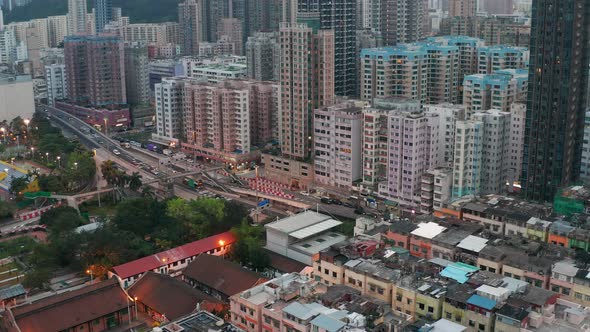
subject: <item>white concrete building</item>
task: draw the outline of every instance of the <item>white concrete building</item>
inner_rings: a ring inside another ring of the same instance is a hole
[[[156,132],[154,138],[167,142],[178,142],[178,138],[182,137],[183,131],[183,95],[184,81],[180,80],[164,78],[161,83],[155,84],[156,125]]]
[[[314,149],[315,155],[314,160],[315,180],[318,184],[347,189],[351,189],[353,182],[362,178],[361,159],[362,117],[362,102],[346,101],[335,105],[314,110],[314,121],[313,125],[314,131]]]
[[[510,113],[497,110],[490,110],[476,113],[472,116],[472,120],[457,122],[457,129],[455,143],[455,161],[453,165],[454,172],[453,177],[453,198],[458,198],[468,195],[473,195],[477,196],[486,194],[499,193],[504,190],[509,173],[510,157]]]
[[[68,10],[67,19],[68,35],[84,34],[88,31],[95,31],[93,30],[87,30],[87,20],[88,16],[87,9],[87,4],[86,0],[68,0]]]
[[[451,167],[453,162],[456,122],[459,121],[465,120],[465,108],[463,105],[449,104],[438,104],[434,105],[423,105],[424,113],[428,115],[439,115],[439,140],[440,144],[439,149],[443,152],[441,152],[443,164],[445,166]]]
[[[522,102],[512,103],[510,110],[510,137],[509,160],[509,167],[508,188],[509,192],[513,190],[514,186],[519,186],[519,181],[522,171],[524,147],[526,112],[526,103]],[[587,139],[585,136],[584,140],[590,139],[590,132]]]
[[[186,73],[192,78],[205,80],[209,83],[217,83],[223,80],[230,79],[234,79],[245,78],[247,74],[247,69],[245,64],[231,63],[233,64],[211,64],[199,66],[192,67],[190,72]]]
[[[522,47],[515,47],[499,45],[493,46],[483,46],[478,49],[478,74],[492,74],[499,70],[508,69],[526,69],[528,65],[530,55],[530,51],[526,48]]]
[[[0,64],[4,64],[8,65],[13,63],[17,58],[17,44],[15,36],[14,30],[6,28],[4,30],[0,30]]]
[[[379,184],[379,195],[409,206],[419,206],[421,199],[421,184],[422,176],[427,170],[440,164],[441,158],[439,147],[439,116],[435,114],[426,115],[421,111],[416,112],[392,112],[388,114],[388,149],[387,154],[388,158],[386,170],[387,174],[387,180]]]
[[[22,118],[31,118],[35,109],[34,99],[33,82],[30,76],[0,76],[0,119],[9,121],[18,116]]]
[[[54,64],[45,66],[45,74],[47,85],[47,93],[48,103],[53,106],[56,100],[63,100],[67,98],[67,81],[64,64]]]
[[[329,216],[309,210],[265,225],[266,233],[266,248],[281,255],[285,256],[311,266],[314,257],[321,251],[331,246],[346,240],[346,236],[334,231],[335,226],[336,227],[343,223],[333,219]]]
[[[427,171],[423,176],[422,174],[421,191],[421,200],[420,209],[421,213],[432,213],[433,211],[443,209],[450,201],[452,196],[451,194],[453,182],[453,172],[451,168],[442,167],[438,167]]]

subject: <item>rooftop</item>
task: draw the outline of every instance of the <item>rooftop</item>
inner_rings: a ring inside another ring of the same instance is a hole
[[[183,276],[206,286],[228,296],[234,295],[257,285],[266,280],[255,273],[242,267],[240,265],[220,257],[206,254],[200,254],[183,270]]]
[[[565,259],[567,260],[560,261],[553,264],[552,271],[566,276],[575,277],[579,269],[576,265],[574,261],[570,259]]]
[[[298,214],[281,219],[271,223],[265,225],[265,228],[288,234],[290,234],[302,229],[327,221],[332,220],[330,216],[315,212],[311,210],[307,210]]]
[[[203,308],[214,309],[216,305],[223,305],[223,303],[209,295],[200,291],[181,281],[167,275],[151,272],[144,274],[144,275],[128,289],[129,295],[133,298],[137,297],[138,301],[146,305],[161,314],[166,316],[170,320],[175,320],[194,311],[199,303]],[[214,307],[208,308],[208,305]]]
[[[419,223],[418,228],[411,232],[411,234],[422,237],[428,239],[432,239],[436,236],[443,232],[446,228],[434,222],[430,222],[426,223]]]
[[[120,287],[116,279],[110,279],[108,280],[75,290],[48,297],[35,302],[10,309],[16,323],[21,331],[63,331],[86,322],[90,322],[101,317],[127,308],[128,304],[128,299],[126,294]]]
[[[490,299],[476,294],[473,294],[467,301],[467,303],[487,310],[492,310],[496,305],[496,301]]]
[[[469,235],[460,242],[457,246],[459,248],[478,253],[482,251],[487,244],[488,240],[477,236]]]
[[[399,279],[401,275],[401,271],[391,269],[377,263],[362,259],[354,259],[356,260],[351,260],[344,264],[345,266],[350,268],[355,271],[364,273],[383,280],[391,281],[395,281]]]
[[[399,220],[400,221],[396,221],[392,222],[389,228],[391,232],[402,234],[409,234],[417,228],[417,225],[409,221]]]
[[[163,326],[162,327],[162,332],[175,332],[179,331],[188,332],[241,332],[242,330],[232,325],[226,323],[220,318],[206,311],[199,311],[199,312],[189,315],[176,321]]]
[[[428,324],[418,330],[418,332],[462,332],[467,330],[467,327],[461,325],[451,321],[444,319],[440,319],[432,324]]]
[[[114,273],[122,279],[124,279],[141,274],[148,271],[191,257],[201,254],[220,247],[220,241],[224,241],[224,245],[231,245],[237,240],[232,232],[226,232],[193,242],[165,251],[120,265],[113,267]]]
[[[529,313],[528,311],[523,308],[515,307],[509,304],[504,304],[496,313],[496,314],[508,317],[516,320],[521,321],[527,317]]]
[[[311,321],[311,324],[327,331],[328,332],[336,332],[346,326],[346,323],[345,323],[340,320],[333,318],[328,315],[322,314],[320,314]]]

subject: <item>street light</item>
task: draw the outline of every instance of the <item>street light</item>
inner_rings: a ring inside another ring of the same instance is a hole
[[[58,166],[58,168],[61,168],[61,162],[60,164],[61,156],[57,156]]]
[[[91,279],[91,285],[93,282],[93,273],[91,269],[87,269],[86,272],[86,273],[90,275]]]
[[[26,126],[26,130],[28,134],[29,129],[29,125],[30,121],[29,119],[24,119],[24,123]]]
[[[46,155],[47,164],[48,162],[49,164],[49,152],[46,152],[45,156]]]
[[[78,163],[76,162],[74,164],[75,166],[76,171],[77,169]]]
[[[135,309],[135,314],[137,320],[138,318],[138,305],[137,300],[138,302],[138,298],[136,295],[134,298],[135,305],[134,303]]]
[[[6,143],[6,128],[2,127],[0,129],[1,133],[2,132],[4,143]]]
[[[35,148],[33,147],[31,147],[31,161],[34,157],[34,152]]]

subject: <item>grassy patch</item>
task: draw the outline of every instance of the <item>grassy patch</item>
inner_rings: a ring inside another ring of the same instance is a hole
[[[37,245],[36,241],[29,237],[26,236],[4,242],[0,242],[0,260],[7,257],[14,256],[26,253],[31,252],[33,248]]]

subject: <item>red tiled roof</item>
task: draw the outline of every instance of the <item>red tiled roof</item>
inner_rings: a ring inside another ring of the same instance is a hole
[[[234,234],[229,231],[193,242],[162,252],[113,267],[114,273],[122,279],[141,274],[146,272],[190,257],[195,256],[220,247],[219,242],[221,240],[225,241],[225,245],[232,245],[237,239]]]
[[[46,298],[29,304],[16,307],[11,309],[15,321],[21,332],[54,332],[66,330],[86,322],[88,322],[117,311],[128,308],[128,300],[127,296],[120,286],[116,279],[112,279],[76,290],[67,292]]]
[[[152,272],[147,272],[127,290],[131,297],[137,297],[139,301],[162,315],[166,315],[169,320],[175,320],[196,310],[197,303],[204,303],[222,305],[222,302],[207,294],[191,287],[190,285],[166,275]]]
[[[221,257],[205,254],[201,254],[187,266],[183,272],[184,276],[207,286],[220,292],[228,297],[248,289],[266,280],[255,273],[242,267],[240,265],[224,259]]]

